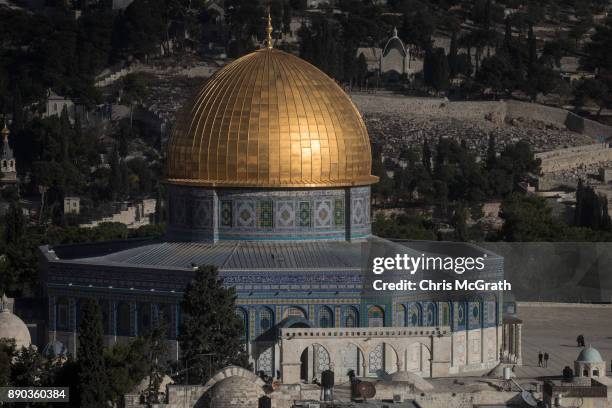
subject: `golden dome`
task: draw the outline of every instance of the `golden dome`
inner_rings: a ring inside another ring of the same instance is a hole
[[[168,183],[205,186],[240,187],[333,187],[373,184],[378,178],[371,175],[371,154],[368,134],[359,112],[344,91],[330,78],[314,66],[295,56],[275,49],[265,48],[246,55],[223,68],[204,84],[195,97],[178,115],[177,122],[168,146]]]

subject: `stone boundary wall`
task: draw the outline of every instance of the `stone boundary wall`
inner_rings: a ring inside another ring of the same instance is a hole
[[[587,152],[591,152],[600,150],[604,150],[609,147],[605,144],[599,143],[595,143],[590,145],[577,146],[566,148],[553,150],[545,152],[537,153],[536,152],[535,157],[543,160],[571,155],[574,154],[579,154]]]
[[[582,303],[571,303],[549,302],[517,302],[517,307],[532,307],[543,308],[541,307],[556,308],[562,307],[571,308],[585,308],[612,309],[612,304],[604,304]]]
[[[539,177],[537,187],[539,191],[547,191],[557,189],[564,186],[575,188],[577,187],[577,180],[567,179],[562,178],[549,173]]]
[[[542,160],[541,167],[542,173],[548,173],[570,169],[585,165],[589,165],[603,162],[612,161],[612,148],[607,144],[597,144],[554,150],[547,152],[535,154],[535,157]]]
[[[364,114],[378,113],[417,116],[441,116],[466,120],[480,120],[487,119],[501,125],[507,119],[528,119],[566,128],[571,131],[593,137],[612,137],[612,127],[581,117],[567,110],[534,103],[510,100],[494,101],[465,101],[453,102],[440,98],[406,97],[389,94],[372,94],[352,93],[351,98],[360,111]]]
[[[587,135],[593,137],[612,137],[612,127],[601,124],[592,120],[581,117],[567,110],[538,104],[510,100],[505,102],[507,107],[506,114],[508,118],[525,118],[546,123],[550,123],[556,125],[561,125],[574,132]]]

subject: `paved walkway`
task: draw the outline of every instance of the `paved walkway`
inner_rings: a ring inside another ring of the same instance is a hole
[[[536,378],[542,376],[559,376],[565,366],[569,366],[573,369],[575,360],[581,349],[576,346],[576,337],[580,334],[584,334],[586,346],[590,344],[600,352],[607,366],[607,375],[611,375],[610,371],[612,355],[612,307],[599,307],[589,308],[565,306],[558,307],[519,306],[518,317],[523,320],[522,342],[523,356],[523,366],[515,369],[518,378]],[[540,351],[549,353],[550,357],[548,368],[538,367],[538,352]]]

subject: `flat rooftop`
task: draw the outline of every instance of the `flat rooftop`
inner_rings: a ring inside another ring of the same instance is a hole
[[[586,346],[590,345],[598,350],[606,363],[607,375],[612,375],[610,368],[612,357],[612,305],[518,303],[518,317],[523,320],[522,339],[523,366],[516,367],[516,375],[520,378],[535,378],[549,376],[560,376],[564,367],[569,366],[574,370],[574,361],[583,348],[577,347],[576,337],[580,334],[584,336]],[[550,356],[547,368],[538,367],[538,351],[547,352]]]

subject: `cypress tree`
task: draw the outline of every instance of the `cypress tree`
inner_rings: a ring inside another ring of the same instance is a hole
[[[70,148],[72,128],[70,122],[69,115],[66,106],[64,106],[61,112],[60,117],[60,134],[59,136],[61,148],[60,155],[61,153],[60,161],[65,162],[69,161],[70,155]]]
[[[104,358],[103,335],[103,328],[101,311],[97,301],[90,299],[85,302],[82,311],[82,316],[79,328],[78,363],[78,394],[79,402],[78,406],[85,408],[106,408],[109,395],[108,390],[108,382]]]
[[[5,216],[5,226],[4,231],[5,237],[5,242],[8,244],[13,244],[17,242],[23,235],[25,227],[25,221],[22,210],[20,206],[17,201],[12,201],[9,206],[8,210]]]
[[[496,163],[496,144],[495,137],[493,133],[489,134],[488,145],[486,156],[486,166],[489,170],[490,169],[494,168]]]
[[[509,17],[508,16],[505,20],[505,25],[504,44],[504,48],[505,48],[507,52],[510,52],[512,45],[512,30],[511,21]]]
[[[432,170],[431,166],[432,156],[432,152],[427,139],[425,139],[423,143],[422,153],[422,157],[423,165],[426,171],[431,174]]]
[[[448,62],[449,74],[450,78],[455,78],[458,73],[457,60],[458,49],[457,44],[457,32],[453,31],[452,33],[449,53],[448,58]]]
[[[128,199],[130,192],[130,187],[129,170],[125,159],[120,161],[120,199]]]
[[[244,343],[243,323],[241,318],[235,313],[235,303],[236,295],[233,287],[226,288],[219,277],[217,268],[212,266],[201,266],[196,271],[195,279],[187,286],[180,308],[184,318],[180,328],[179,343],[183,354],[184,360],[189,367],[188,375],[190,382],[203,383],[217,370],[228,365],[236,365],[248,367],[248,360]]]
[[[109,186],[109,192],[110,198],[114,201],[116,201],[121,191],[122,181],[120,164],[120,160],[117,148],[115,146],[111,153],[110,163]]]

